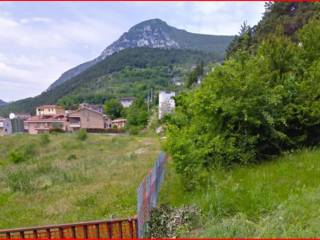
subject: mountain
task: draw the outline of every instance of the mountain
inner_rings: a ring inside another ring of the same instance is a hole
[[[0,106],[7,104],[6,103],[5,101],[4,103],[4,101],[0,99]]]
[[[49,88],[50,90],[71,78],[78,75],[92,66],[112,55],[122,50],[129,48],[143,47],[167,49],[190,49],[208,52],[215,52],[216,54],[223,55],[225,50],[233,38],[232,36],[219,36],[199,34],[192,33],[170,26],[165,22],[159,19],[152,19],[140,23],[130,28],[128,32],[124,33],[118,40],[114,42],[103,51],[100,56],[91,61],[79,65],[63,73],[60,78],[53,83]]]
[[[219,62],[223,60],[225,50],[233,37],[231,36],[214,36],[190,33],[170,26],[162,20],[157,19],[153,19],[138,24],[134,26],[125,33],[116,41],[106,48],[98,57],[91,61],[82,64],[66,72],[45,91],[36,97],[23,99],[0,107],[0,115],[7,115],[11,112],[25,112],[34,113],[36,106],[44,104],[53,104],[58,103],[63,105],[68,108],[75,106],[79,103],[84,102],[100,104],[111,98],[116,98],[130,96],[146,96],[151,89],[156,91],[162,89],[177,90],[193,66],[202,62],[206,65],[209,63]]]
[[[64,82],[52,89],[46,91],[36,97],[24,99],[8,104],[0,108],[0,115],[7,115],[11,112],[25,112],[34,113],[36,106],[47,104],[53,104],[58,103],[63,105],[68,108],[76,105],[82,102],[101,104],[111,98],[115,98],[130,96],[147,96],[149,89],[156,91],[161,89],[174,90],[178,89],[176,82],[177,79],[183,80],[194,65],[200,62],[207,63],[221,61],[221,57],[218,57],[214,54],[205,53],[201,51],[176,49],[142,48],[128,48],[112,55],[96,64],[74,77]]]

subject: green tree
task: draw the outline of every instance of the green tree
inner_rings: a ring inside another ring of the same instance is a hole
[[[287,150],[320,144],[320,80],[320,55],[320,45],[317,40],[320,36],[320,21],[313,20],[299,32],[299,41],[296,42],[285,36],[270,36],[260,43],[255,54],[242,50],[237,51],[230,59],[210,73],[201,86],[193,91],[184,94],[177,98],[177,107],[167,126],[167,139],[165,146],[175,162],[177,172],[183,175],[188,187],[192,187],[201,180],[202,171],[221,166],[229,167],[235,164],[244,164],[262,161]]]
[[[127,114],[127,119],[129,128],[132,127],[140,128],[140,129],[145,127],[147,125],[148,121],[148,116],[147,105],[145,102],[144,98],[137,98],[129,108],[128,107]]]
[[[241,25],[240,30],[240,32],[234,38],[226,50],[226,58],[228,58],[235,52],[240,49],[243,50],[249,50],[250,48],[253,44],[253,28],[248,25],[247,22],[245,22]]]
[[[122,116],[123,108],[123,107],[120,102],[116,99],[112,99],[108,101],[107,101],[105,105],[104,106],[104,112],[113,119],[118,118]]]
[[[197,83],[198,79],[203,76],[204,72],[204,64],[202,60],[199,65],[198,63],[195,68],[189,73],[186,83],[186,85],[188,88]]]

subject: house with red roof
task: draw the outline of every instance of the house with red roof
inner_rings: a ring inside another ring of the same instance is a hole
[[[27,119],[24,123],[26,128],[30,134],[35,134],[44,133],[51,132],[49,131],[56,129],[54,130],[68,131],[68,121],[65,115],[63,114],[56,114],[54,115],[49,115],[51,116],[43,115],[33,116]]]

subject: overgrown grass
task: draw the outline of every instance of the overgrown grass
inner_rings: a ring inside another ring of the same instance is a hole
[[[112,217],[128,217],[136,214],[136,189],[139,183],[147,173],[148,169],[152,167],[159,151],[158,140],[154,137],[128,136],[109,136],[91,133],[85,141],[79,140],[76,134],[50,134],[49,141],[42,136],[21,135],[0,137],[0,228],[7,228],[70,222],[103,219],[108,219]],[[28,157],[16,162],[11,159],[11,153],[20,151],[28,154]]]
[[[161,193],[161,202],[178,206],[186,204],[195,204],[201,208],[203,213],[202,227],[186,235],[188,236],[203,237],[318,237],[320,233],[320,210],[319,206],[320,198],[320,149],[316,150],[305,150],[298,152],[285,154],[277,159],[260,165],[241,166],[228,170],[217,170],[210,173],[207,182],[199,190],[191,192],[184,192],[179,178],[174,172],[172,163],[170,163],[164,187]]]

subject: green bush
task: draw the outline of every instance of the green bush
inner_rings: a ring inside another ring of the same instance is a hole
[[[8,157],[9,161],[17,164],[28,160],[34,156],[35,154],[35,145],[33,144],[26,144],[28,145],[24,145],[17,149],[13,150],[9,152]]]
[[[40,137],[40,141],[41,145],[48,145],[50,143],[50,139],[48,134],[41,134]]]
[[[8,157],[10,162],[17,163],[23,162],[27,160],[26,158],[21,150],[14,150],[9,152],[9,156]]]
[[[27,193],[34,190],[34,188],[31,182],[32,179],[30,174],[29,174],[22,170],[18,170],[20,171],[10,172],[8,175],[6,180],[7,184],[11,191],[16,192],[23,192]]]
[[[147,105],[144,100],[144,98],[137,98],[133,103],[127,110],[126,116],[128,121],[126,127],[130,134],[136,135],[137,134],[143,129],[147,126],[149,115],[148,111],[147,110]]]
[[[126,129],[128,129],[129,134],[134,135],[140,134],[139,133],[141,129],[141,127],[137,126],[130,126]]]
[[[186,206],[178,208],[172,208],[166,205],[161,205],[160,207],[152,209],[151,213],[150,220],[147,224],[147,230],[146,235],[150,238],[173,238],[180,237],[184,234],[188,232],[199,224],[200,220],[200,210],[193,206]]]
[[[53,128],[49,130],[49,133],[55,135],[59,133],[63,133],[66,132],[62,129],[58,128]]]
[[[177,107],[174,115],[169,121],[167,128],[167,139],[165,146],[174,159],[177,171],[189,182],[186,186],[193,187],[199,180],[197,179],[202,171],[215,167],[227,167],[237,164],[244,164],[262,161],[287,150],[316,145],[320,143],[320,97],[319,93],[320,85],[320,58],[316,53],[320,53],[320,45],[318,41],[320,34],[320,21],[312,21],[299,32],[300,45],[283,36],[271,36],[261,43],[254,55],[242,50],[216,69],[206,77],[199,88],[181,95],[177,99]],[[314,37],[305,37],[310,35]]]
[[[70,154],[67,159],[68,160],[73,160],[77,159],[77,156],[74,154]]]
[[[123,108],[123,107],[120,102],[121,101],[114,99],[110,99],[112,100],[108,100],[104,106],[104,112],[113,119],[118,118],[122,116]]]
[[[76,135],[78,140],[83,141],[85,141],[88,137],[87,131],[84,129],[79,129],[81,130],[77,131]]]

